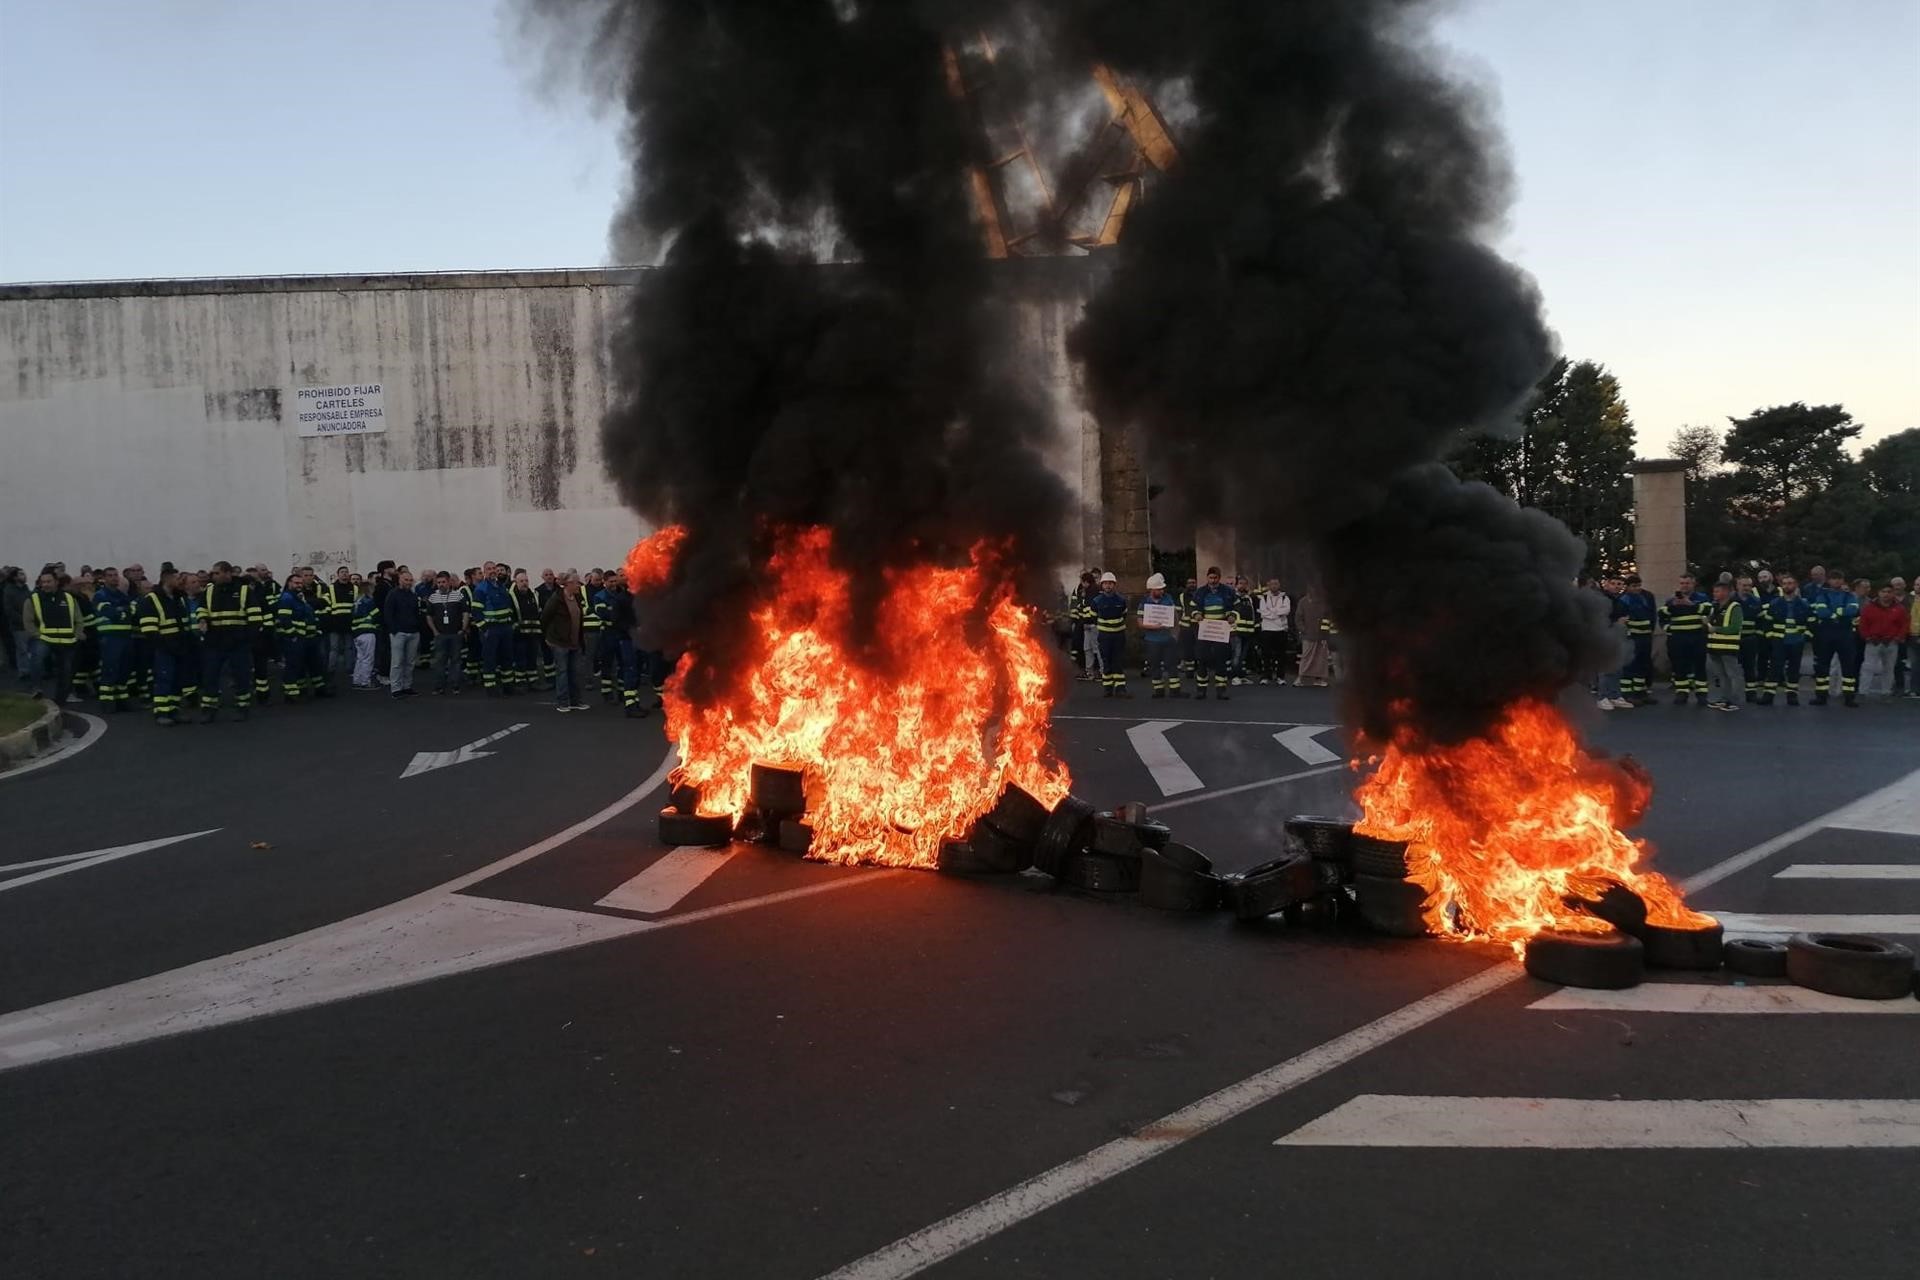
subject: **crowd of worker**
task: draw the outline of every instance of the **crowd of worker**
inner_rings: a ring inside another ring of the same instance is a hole
[[[0,568],[0,648],[22,684],[62,704],[95,698],[109,713],[146,705],[161,725],[215,721],[224,707],[239,719],[279,698],[283,706],[332,697],[340,690],[380,691],[397,700],[417,696],[416,677],[436,695],[475,690],[500,698],[551,690],[558,711],[587,711],[590,686],[632,718],[647,715],[668,672],[664,655],[638,647],[634,604],[622,572],[543,569],[535,582],[526,570],[491,561],[462,571],[413,571],[387,560],[365,576],[341,564],[330,579],[298,566],[278,582],[262,563],[243,569],[221,561],[196,570],[163,563],[153,578],[138,564],[66,571],[64,563],[47,564],[30,582],[19,567]]]
[[[1901,576],[1878,585],[1865,578],[1849,580],[1841,570],[1814,566],[1805,577],[1763,569],[1752,575],[1723,571],[1704,593],[1692,575],[1682,575],[1670,597],[1659,600],[1635,574],[1589,584],[1607,598],[1610,623],[1622,648],[1620,670],[1603,674],[1595,689],[1603,710],[1621,710],[1653,703],[1654,635],[1664,633],[1672,702],[1737,712],[1744,705],[1800,705],[1803,685],[1810,679],[1812,705],[1827,705],[1835,694],[1844,706],[1857,707],[1861,696],[1920,698],[1920,600]]]
[[[1593,688],[1601,710],[1623,710],[1655,702],[1655,635],[1664,636],[1672,702],[1732,711],[1746,705],[1801,705],[1801,689],[1811,682],[1811,705],[1858,706],[1860,696],[1920,698],[1920,598],[1900,576],[1880,585],[1816,565],[1806,576],[1722,573],[1705,593],[1692,576],[1682,576],[1669,600],[1658,600],[1635,574],[1587,583],[1603,596],[1621,662],[1598,677]],[[1241,576],[1227,584],[1217,566],[1173,591],[1159,572],[1147,578],[1145,595],[1128,598],[1112,572],[1086,571],[1055,616],[1057,633],[1084,681],[1100,681],[1107,697],[1128,698],[1128,634],[1140,636],[1139,664],[1152,698],[1229,697],[1228,689],[1242,684],[1324,686],[1337,676],[1339,631],[1314,588],[1292,597],[1275,577],[1258,589]]]
[[[1099,681],[1106,697],[1129,698],[1126,641],[1131,626],[1141,638],[1142,672],[1154,698],[1212,697],[1226,701],[1230,687],[1248,684],[1326,687],[1333,678],[1338,632],[1317,591],[1310,587],[1296,598],[1274,577],[1257,590],[1242,576],[1228,584],[1217,567],[1208,568],[1204,583],[1192,576],[1179,591],[1170,590],[1162,573],[1148,577],[1145,594],[1132,601],[1120,591],[1116,574],[1092,569],[1083,574],[1056,615],[1056,629],[1083,681]]]

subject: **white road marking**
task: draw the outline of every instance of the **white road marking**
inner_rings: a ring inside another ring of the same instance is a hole
[[[1881,880],[1920,880],[1920,865],[1894,864],[1793,864],[1775,873],[1774,879]]]
[[[1826,913],[1808,914],[1738,913],[1710,910],[1710,914],[1720,921],[1726,936],[1770,937],[1809,932],[1867,934],[1920,935],[1920,914]]]
[[[1852,1000],[1790,985],[1759,985],[1737,986],[1700,983],[1647,983],[1624,990],[1590,990],[1567,987],[1533,1002],[1527,1008],[1544,1011],[1583,1011],[1727,1015],[1758,1014],[1920,1014],[1920,1000]]]
[[[1260,720],[1177,718],[1163,718],[1165,722],[1175,724],[1198,724],[1219,727],[1245,726],[1250,727],[1280,727],[1301,725],[1307,722]],[[1055,714],[1049,718],[1054,721],[1073,721],[1137,723],[1137,716],[1111,715],[1065,715]]]
[[[1177,1111],[1127,1137],[1116,1140],[985,1199],[831,1273],[829,1280],[898,1280],[927,1269],[1090,1188],[1119,1175],[1267,1101],[1523,977],[1525,971],[1511,962],[1494,966]],[[1684,890],[1695,891],[1754,864],[1828,822],[1821,817],[1783,838],[1777,837],[1705,869],[1681,882]],[[1155,812],[1345,767],[1341,764],[1154,806]],[[1919,770],[1906,781],[1920,780]]]
[[[436,752],[417,752],[399,777],[403,779],[439,769],[469,762],[491,756],[496,753],[479,749],[528,727],[529,723],[518,723],[488,736],[450,751]]]
[[[1690,892],[1705,888],[1749,868],[1821,830],[1836,827],[1899,833],[1911,826],[1920,834],[1920,818],[1909,811],[1920,807],[1920,770],[1916,770],[1880,789],[1778,835],[1688,878],[1682,886]]]
[[[1295,772],[1271,778],[1224,788],[1178,799],[1154,804],[1151,809],[1155,815],[1179,807],[1228,797],[1342,770],[1347,767],[1344,762]]]
[[[108,726],[104,718],[84,712],[71,712],[89,724],[88,732],[47,755],[37,757],[25,763],[0,773],[0,780],[13,778],[59,762],[85,750],[101,740]]]
[[[0,882],[0,893],[8,892],[30,884],[213,833],[221,829],[209,829],[79,854],[21,864],[15,866],[44,865],[46,869]],[[45,865],[55,862],[62,865]]]
[[[1027,1180],[831,1273],[828,1280],[893,1280],[916,1273],[1146,1161],[1513,981],[1522,971],[1515,965],[1503,962],[1202,1099],[1138,1130]]]
[[[1338,761],[1342,759],[1339,753],[1330,750],[1315,740],[1315,735],[1336,728],[1331,725],[1302,725],[1273,734],[1274,740],[1309,765],[1315,765]]]
[[[634,877],[625,882],[597,901],[596,906],[652,914],[668,911],[730,861],[738,851],[730,848],[679,848],[671,850]]]
[[[435,891],[332,926],[126,984],[0,1017],[0,1071],[331,1003],[641,933],[677,927],[816,894],[877,882],[899,872],[851,872],[794,889],[657,920],[641,920]]]
[[[16,871],[71,862],[95,856],[100,851],[91,851],[57,856],[10,864],[0,865],[0,872]]]
[[[1359,1096],[1276,1141],[1277,1146],[1320,1147],[1591,1149],[1920,1148],[1920,1101],[1904,1099],[1609,1100],[1508,1097],[1430,1097],[1365,1094]]]
[[[1204,785],[1165,737],[1168,730],[1179,726],[1179,721],[1152,721],[1135,725],[1127,730],[1127,738],[1163,793],[1169,796],[1200,789]]]

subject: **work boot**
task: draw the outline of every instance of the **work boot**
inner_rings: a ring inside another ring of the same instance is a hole
[[[1825,706],[1828,702],[1828,695],[1823,691],[1815,693],[1811,701],[1811,705],[1816,706]]]
[[[1190,696],[1182,686],[1171,689],[1168,696],[1180,699],[1186,699]]]
[[[1774,699],[1775,695],[1770,692],[1761,694],[1758,700],[1759,705],[1766,706],[1770,706],[1774,704]]]
[[[1787,706],[1800,706],[1800,701],[1799,696],[1797,691],[1788,691],[1785,696]]]
[[[1747,690],[1745,694],[1744,700],[1749,703],[1757,703],[1760,697],[1753,690]]]
[[[202,710],[200,721],[201,724],[211,724],[215,722],[217,718],[217,709],[213,707],[208,707]]]
[[[249,713],[249,708],[245,707],[240,707],[235,710],[235,717],[237,721],[244,722],[248,719]]]
[[[1704,707],[1707,705],[1709,700],[1707,694],[1698,692],[1694,695],[1697,705]]]
[[[1845,693],[1843,696],[1843,705],[1852,708],[1857,708],[1859,705],[1855,693]]]
[[[1103,686],[1103,697],[1107,698],[1111,698],[1115,695],[1113,689],[1109,686]]]
[[[1120,699],[1126,699],[1130,700],[1132,696],[1129,690],[1123,686],[1115,688],[1115,696]]]
[[[1229,700],[1229,695],[1224,687],[1216,687],[1215,692],[1215,700]]]
[[[1686,705],[1688,694],[1682,691],[1674,694],[1672,701],[1672,705]]]

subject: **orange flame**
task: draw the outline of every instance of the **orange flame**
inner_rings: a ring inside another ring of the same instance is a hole
[[[640,594],[664,584],[670,574],[674,558],[686,536],[685,527],[678,525],[666,525],[637,542],[625,558],[624,571],[630,592]]]
[[[666,686],[667,729],[682,757],[673,781],[701,788],[700,813],[739,816],[748,802],[750,769],[755,762],[805,768],[813,859],[932,867],[942,838],[962,836],[1011,781],[1051,806],[1066,794],[1070,776],[1047,748],[1050,706],[1047,652],[1036,636],[1033,613],[1015,602],[989,546],[975,545],[969,566],[889,575],[871,636],[853,637],[848,575],[830,563],[831,533],[816,527],[786,536],[766,568],[772,594],[736,624],[752,629],[752,651],[716,702],[696,706],[686,694],[688,675],[700,661],[697,641]],[[850,657],[857,645],[873,655],[865,664]]]
[[[1593,917],[1563,902],[1563,894],[1592,897],[1596,882],[1615,879],[1645,899],[1650,922],[1673,925],[1706,923],[1707,918],[1687,908],[1678,889],[1664,877],[1642,867],[1650,848],[1621,832],[1643,814],[1652,790],[1644,775],[1585,752],[1568,722],[1549,704],[1529,700],[1514,705],[1489,735],[1445,748],[1422,743],[1409,731],[1396,733],[1357,792],[1365,816],[1355,829],[1361,833],[1408,842],[1409,875],[1432,891],[1426,920],[1435,934],[1511,941],[1517,950],[1539,929],[1596,929]]]

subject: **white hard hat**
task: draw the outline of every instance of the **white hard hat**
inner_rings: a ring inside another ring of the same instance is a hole
[[[1166,583],[1163,574],[1156,573],[1147,578],[1146,587],[1149,589],[1165,589]]]
[[[1115,574],[1111,572],[1106,572],[1101,575],[1100,581],[1103,583],[1110,582],[1117,582],[1117,578]]]

